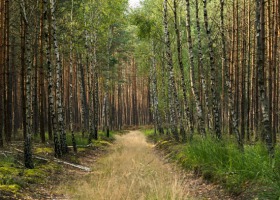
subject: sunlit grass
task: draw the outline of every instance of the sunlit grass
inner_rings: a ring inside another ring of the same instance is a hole
[[[145,137],[140,133],[135,131],[123,136],[116,136],[117,140],[115,144],[112,148],[110,154],[95,163],[93,167],[93,173],[82,177],[76,177],[74,181],[75,185],[71,180],[66,184],[61,185],[59,189],[62,193],[66,192],[71,198],[84,200],[85,199],[112,199],[116,200],[129,199],[173,200],[185,199],[182,184],[182,180],[179,175],[170,170],[152,151],[153,151],[150,145],[145,141]]]

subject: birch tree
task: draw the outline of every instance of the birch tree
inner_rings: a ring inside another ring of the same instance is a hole
[[[190,79],[192,91],[193,95],[195,99],[197,114],[199,122],[199,128],[201,133],[204,138],[206,135],[204,120],[204,115],[200,101],[198,92],[195,85],[197,84],[194,81],[195,77],[194,72],[194,59],[193,48],[191,32],[191,26],[190,21],[191,23],[190,16],[190,5],[189,0],[186,0],[186,18],[187,36],[188,40],[187,38],[189,52],[190,66]]]
[[[212,104],[214,123],[214,128],[216,135],[216,136],[219,140],[221,137],[220,118],[218,95],[216,89],[216,69],[214,58],[213,42],[210,28],[209,27],[208,15],[207,6],[207,0],[203,0],[204,14],[204,22],[207,36],[208,42],[208,47],[210,64],[210,68],[211,74],[210,72],[212,100],[213,106]]]
[[[32,98],[31,93],[31,76],[32,72],[31,51],[30,30],[29,22],[27,16],[25,4],[24,0],[21,0],[20,4],[21,8],[21,14],[24,20],[26,31],[26,59],[27,70],[26,77],[26,125],[27,131],[24,142],[24,163],[26,168],[33,169],[34,167],[32,156],[32,146],[31,141],[32,133],[31,122],[32,124],[31,111]]]

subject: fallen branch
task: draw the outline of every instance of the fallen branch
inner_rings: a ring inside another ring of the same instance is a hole
[[[89,172],[92,170],[88,167],[87,167],[80,165],[71,163],[57,159],[54,159],[55,162],[60,163],[67,165],[69,165],[76,168]]]
[[[88,167],[84,166],[76,164],[75,164],[68,162],[58,159],[55,158],[52,160],[42,157],[34,155],[33,154],[33,158],[40,160],[42,160],[48,162],[53,161],[58,163],[62,163],[62,164],[71,166],[82,170],[88,172],[89,172],[92,170]],[[18,149],[15,148],[14,150],[21,153],[25,153],[22,150]],[[11,153],[13,152],[8,152]]]
[[[81,148],[85,148],[92,147],[92,144],[87,144],[89,145],[76,145],[76,147]],[[73,146],[68,146],[68,148],[73,148]]]

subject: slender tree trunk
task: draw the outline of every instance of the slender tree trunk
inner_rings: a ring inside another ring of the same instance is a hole
[[[187,37],[188,46],[189,52],[190,66],[190,80],[192,91],[195,101],[196,105],[196,109],[199,122],[199,129],[203,137],[207,136],[206,135],[204,117],[204,115],[200,101],[198,90],[196,89],[195,82],[194,67],[195,69],[194,62],[193,46],[192,42],[191,29],[190,8],[190,4],[189,0],[186,0],[186,19]]]
[[[63,108],[62,101],[63,103],[62,94],[62,83],[62,71],[61,62],[58,44],[57,35],[56,19],[55,14],[55,7],[54,0],[51,0],[51,12],[52,24],[52,28],[54,47],[54,51],[56,58],[56,95],[57,115],[57,119],[58,125],[57,134],[60,135],[60,140],[61,150],[62,154],[67,154],[68,150],[66,142],[66,134],[64,128],[64,117]]]
[[[177,44],[177,51],[179,66],[181,74],[181,86],[183,90],[183,98],[185,108],[184,111],[184,115],[186,116],[187,122],[188,127],[189,125],[190,130],[191,138],[193,134],[193,129],[192,124],[190,120],[190,114],[188,102],[187,93],[187,87],[186,85],[183,61],[182,50],[181,38],[178,21],[177,4],[177,0],[173,0],[174,8],[174,23],[176,36]],[[185,140],[186,136],[185,131],[183,131],[183,136],[182,134],[183,140]],[[181,127],[181,129],[183,128],[185,127]]]
[[[5,2],[5,13],[4,11],[5,19],[5,23],[4,27],[5,31],[4,33],[5,51],[5,57],[4,55],[5,63],[5,68],[6,68],[4,76],[4,80],[6,84],[6,91],[4,96],[5,116],[5,139],[7,143],[11,142],[12,130],[12,92],[11,75],[10,70],[11,72],[10,59],[10,9],[10,2],[11,1],[7,0]]]
[[[99,74],[98,76],[97,58],[97,54],[96,50],[97,42],[97,34],[95,31],[94,35],[94,39],[93,54],[93,61],[94,79],[94,110],[93,117],[94,135],[94,139],[97,140],[98,138],[98,128],[99,110],[99,85],[98,80]]]
[[[53,88],[54,81],[53,80],[53,71],[52,67],[50,53],[51,42],[51,38],[48,37],[50,36],[50,23],[48,28],[46,21],[47,21],[47,10],[48,0],[44,0],[45,8],[44,14],[45,24],[45,31],[46,49],[46,55],[48,70],[48,78],[49,84],[48,88],[49,108],[51,115],[53,129],[54,149],[55,157],[61,157],[62,153],[61,152],[61,148],[59,138],[59,133],[58,128],[57,119],[55,111],[54,103]],[[53,6],[52,9],[54,9]]]
[[[41,142],[44,143],[45,143],[45,126],[44,128],[45,122],[44,115],[45,111],[44,104],[45,95],[44,82],[44,50],[43,52],[44,46],[44,13],[45,7],[44,9],[45,3],[44,5],[44,0],[42,0],[41,3],[41,11],[40,30],[40,81],[39,79],[40,85],[40,132]]]
[[[262,133],[265,137],[268,150],[270,156],[274,156],[274,148],[272,140],[272,136],[270,128],[269,113],[268,102],[265,89],[264,75],[265,55],[265,24],[264,11],[265,13],[264,4],[265,6],[264,0],[256,0],[256,35],[257,45],[256,60],[257,68],[259,92],[259,97],[262,113]]]
[[[26,106],[25,89],[25,51],[26,51],[25,47],[26,29],[25,25],[22,14],[21,17],[21,28],[20,32],[21,36],[21,98],[22,104],[21,102],[22,110],[22,123],[23,135],[25,139],[26,137]]]
[[[27,126],[26,124],[27,129],[26,136],[24,142],[24,163],[26,168],[32,169],[35,167],[34,166],[32,158],[32,148],[31,144],[32,130],[31,125],[32,121],[31,116],[31,106],[32,102],[31,89],[32,64],[31,59],[31,40],[30,38],[31,36],[29,32],[30,26],[29,26],[25,7],[24,0],[21,0],[20,4],[21,6],[21,10],[22,16],[24,20],[25,25],[26,41],[25,46],[26,44],[26,52],[27,64],[26,83],[25,81],[26,87],[26,120]]]
[[[211,35],[211,31],[209,27],[207,7],[207,0],[203,0],[204,8],[204,19],[206,32],[208,41],[209,55],[210,62],[211,78],[211,87],[212,97],[213,107],[212,105],[213,112],[214,124],[214,128],[216,135],[216,136],[219,140],[221,137],[220,121],[219,102],[217,93],[216,88],[216,73],[214,57],[213,42]]]
[[[208,93],[207,88],[206,82],[204,74],[204,65],[202,48],[201,35],[201,30],[199,16],[199,7],[198,0],[196,0],[196,26],[198,34],[197,36],[198,38],[198,51],[200,70],[200,77],[202,86],[203,94],[204,98],[205,96],[205,101],[206,109],[205,109],[207,113],[208,121],[208,127],[212,128],[211,126],[213,119],[212,121],[212,116],[210,112],[209,97]]]
[[[230,117],[232,120],[232,127],[234,132],[237,139],[238,144],[240,149],[243,150],[243,141],[238,128],[237,117],[236,112],[234,108],[234,100],[232,92],[232,85],[229,74],[228,58],[226,54],[226,40],[225,36],[224,17],[224,0],[220,0],[221,12],[220,11],[221,23],[221,27],[222,47],[222,60],[225,68],[226,82],[228,96],[229,108],[231,117],[230,115]]]
[[[275,11],[274,9],[275,16],[274,21],[275,19],[274,26],[274,31],[273,35],[274,39],[273,58],[273,69],[274,73],[273,80],[274,78],[273,93],[273,106],[274,104],[273,111],[273,139],[274,145],[276,142],[276,135],[278,128],[277,129],[278,119],[278,112],[277,112],[279,108],[278,101],[278,96],[279,90],[278,86],[279,76],[276,74],[280,74],[279,67],[277,71],[277,53],[278,45],[279,39],[278,41],[279,22],[280,9],[279,6],[279,0],[278,0],[278,4],[275,0],[274,7]],[[278,7],[279,11],[277,9]]]
[[[70,112],[70,129],[72,141],[73,149],[76,154],[77,152],[77,148],[76,143],[75,136],[73,128],[73,93],[73,44],[72,40],[73,34],[73,29],[72,25],[73,17],[73,7],[74,1],[72,0],[71,15],[71,25],[70,42],[70,73],[69,82],[70,88],[69,95],[69,108],[68,108]]]
[[[163,17],[164,31],[164,35],[165,39],[167,64],[168,74],[168,84],[169,90],[168,95],[170,114],[170,125],[171,131],[176,141],[179,141],[179,134],[178,134],[176,118],[177,118],[176,113],[176,103],[174,103],[174,99],[177,100],[177,93],[175,85],[175,79],[173,69],[173,64],[171,50],[170,34],[168,28],[168,17],[167,0],[164,0],[164,5],[163,3],[164,10]]]
[[[155,130],[155,135],[157,130],[160,133],[158,134],[163,134],[162,121],[161,116],[159,112],[158,103],[159,103],[158,100],[157,83],[156,68],[156,61],[155,52],[154,41],[153,44],[153,51],[152,64],[150,77],[151,93],[152,100],[151,100],[153,107],[152,106],[153,112],[153,118]]]
[[[4,64],[3,60],[4,56],[4,44],[3,40],[4,26],[3,27],[4,21],[4,17],[3,13],[4,9],[4,0],[1,0],[0,3],[0,28],[1,26],[0,33],[0,147],[1,149],[4,145],[3,136],[3,129],[4,109],[3,105],[4,91]]]
[[[86,93],[85,88],[84,71],[83,66],[81,62],[81,58],[79,58],[78,69],[78,76],[80,88],[80,92],[81,110],[81,115],[82,133],[83,137],[85,133],[87,131],[86,109],[87,109],[86,102]]]

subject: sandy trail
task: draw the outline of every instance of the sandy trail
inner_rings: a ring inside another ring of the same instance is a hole
[[[195,176],[191,173],[186,173],[179,169],[176,169],[174,165],[167,163],[156,154],[152,144],[147,143],[144,135],[139,131],[132,131],[127,134],[120,136],[116,135],[116,141],[107,155],[99,159],[97,162],[90,157],[84,160],[86,165],[91,164],[92,172],[86,174],[75,171],[67,177],[68,182],[58,187],[58,193],[64,195],[63,199],[86,200],[174,200],[190,199],[205,200],[222,200],[243,199],[241,198],[233,198],[226,194],[220,186],[206,183],[203,179]]]
[[[116,143],[112,146],[111,151],[108,155],[101,159],[97,163],[93,163],[93,172],[89,174],[81,176],[79,180],[75,179],[61,186],[59,190],[72,199],[83,200],[164,200],[199,199],[220,199],[221,197],[211,194],[207,197],[203,193],[208,193],[206,186],[202,182],[184,175],[179,170],[175,170],[170,164],[164,162],[154,151],[152,145],[146,142],[145,137],[140,131],[132,131],[127,134],[120,136],[116,136]],[[204,191],[200,195],[199,191]]]

